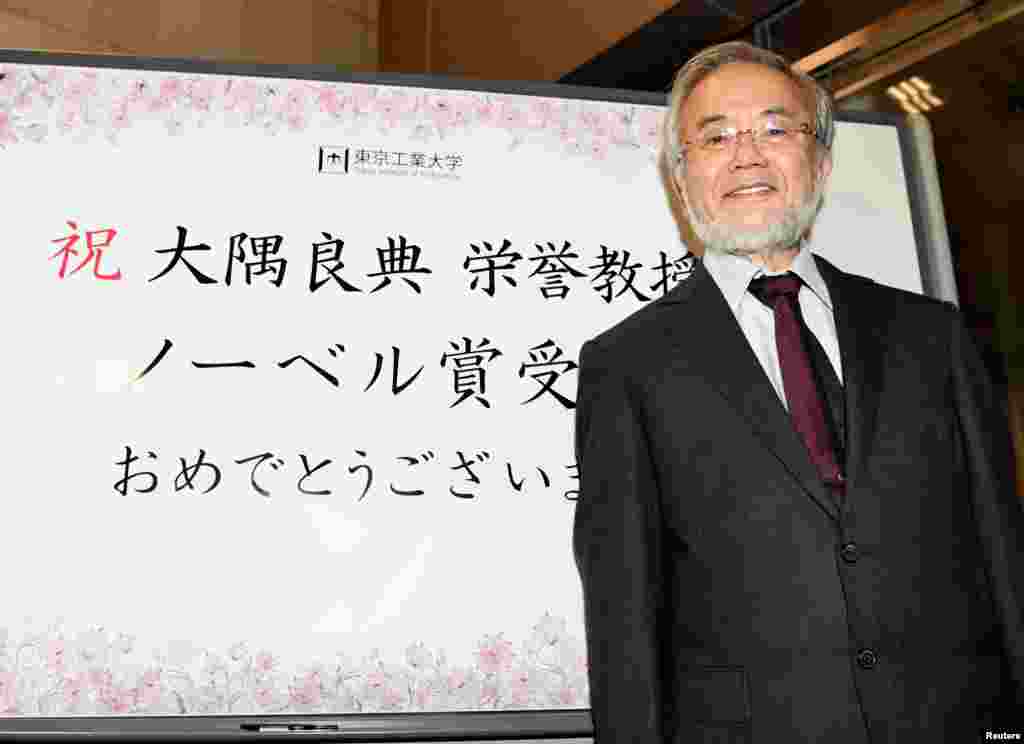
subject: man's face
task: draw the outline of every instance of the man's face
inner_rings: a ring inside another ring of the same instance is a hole
[[[696,144],[686,145],[685,166],[677,165],[674,174],[695,232],[709,251],[768,255],[792,247],[811,226],[832,164],[829,155],[820,156],[812,135],[798,134],[781,144],[755,144],[749,134],[742,134],[734,145],[720,151],[707,151]],[[693,142],[709,128],[734,127],[742,132],[768,120],[782,120],[814,127],[813,104],[798,84],[776,69],[750,63],[731,63],[702,79],[686,101],[680,114],[680,140]]]

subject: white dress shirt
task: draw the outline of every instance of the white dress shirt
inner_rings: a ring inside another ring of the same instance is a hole
[[[774,312],[748,291],[750,281],[757,277],[779,275],[787,272],[769,272],[744,257],[706,251],[703,260],[705,267],[722,292],[740,327],[784,406],[788,409],[775,339]],[[841,383],[844,379],[831,299],[826,285],[806,244],[802,245],[789,270],[796,274],[804,283],[798,293],[798,301],[804,321],[823,348]]]

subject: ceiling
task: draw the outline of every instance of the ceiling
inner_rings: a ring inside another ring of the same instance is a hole
[[[647,90],[665,90],[669,85],[675,70],[704,46],[732,39],[745,39],[778,52],[789,59],[798,60],[892,13],[905,3],[901,0],[863,0],[859,2],[827,3],[799,0],[686,0],[675,5],[652,21],[628,34],[615,45],[579,65],[560,79],[567,83]]]
[[[508,2],[467,3],[463,0],[379,0],[380,70],[385,72],[424,73],[465,76],[486,80],[553,81],[579,85],[652,91],[666,90],[675,69],[700,48],[719,41],[743,38],[773,49],[796,61],[896,12],[907,4],[905,0],[861,0],[843,3],[797,0],[637,0],[627,3],[595,3],[590,0],[523,0]]]

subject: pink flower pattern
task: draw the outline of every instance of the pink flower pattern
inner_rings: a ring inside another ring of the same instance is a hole
[[[544,614],[519,649],[502,634],[484,636],[477,644],[473,666],[449,666],[444,651],[432,651],[419,641],[406,646],[403,665],[385,663],[376,652],[358,664],[340,654],[336,666],[314,665],[292,673],[282,672],[280,658],[265,648],[252,656],[244,640],[230,645],[225,653],[204,652],[186,656],[155,654],[155,663],[138,665],[129,662],[137,647],[134,636],[90,629],[76,635],[56,628],[48,635],[17,641],[0,632],[0,716],[52,715],[225,714],[248,711],[321,713],[467,710],[586,707],[588,699],[584,645],[566,632],[565,620]],[[13,669],[2,666],[14,660]]]
[[[9,98],[13,96],[17,90],[18,86],[19,68],[13,65],[0,65],[0,97]]]
[[[526,122],[526,118],[520,106],[516,103],[511,101],[502,104],[500,108],[499,119],[502,126],[510,131],[514,131],[523,127]]]
[[[332,85],[323,85],[318,89],[316,100],[320,111],[331,116],[339,116],[344,108],[344,102],[336,87]]]
[[[14,715],[19,713],[17,695],[17,677],[13,672],[0,671],[0,715]]]
[[[7,144],[16,144],[18,140],[13,130],[13,123],[9,114],[0,109],[0,146]]]
[[[640,143],[653,148],[659,144],[661,136],[663,121],[664,118],[660,111],[645,110],[640,112],[637,118],[637,136]]]
[[[162,673],[160,669],[150,669],[143,674],[136,689],[136,697],[141,707],[149,708],[159,702],[163,694],[161,682],[161,677]]]
[[[394,128],[414,110],[416,104],[408,94],[399,91],[390,93],[378,94],[374,108],[378,118],[378,123],[381,129],[385,130]]]
[[[312,671],[297,680],[297,684],[292,687],[290,691],[291,699],[294,705],[301,707],[318,706],[321,702],[322,696],[320,672]]]
[[[47,668],[54,672],[63,672],[65,665],[65,644],[63,639],[51,639],[47,644]]]
[[[81,701],[83,694],[87,689],[88,685],[86,674],[80,673],[79,674],[66,676],[63,681],[62,687],[62,691],[65,703],[69,710],[75,710]]]
[[[455,102],[452,97],[445,95],[427,96],[427,109],[431,120],[436,128],[440,132],[444,132],[456,124],[456,107]]]
[[[260,685],[256,687],[255,694],[256,703],[263,707],[269,707],[275,703],[275,697],[274,690],[272,687],[265,685]]]
[[[550,100],[540,99],[529,104],[525,119],[526,126],[532,129],[543,129],[547,127],[556,120],[556,113],[554,104]]]
[[[457,669],[449,673],[446,680],[449,692],[453,692],[463,687],[466,683],[467,679],[467,675],[464,670]]]
[[[513,657],[512,644],[500,636],[485,639],[480,645],[477,653],[479,666],[485,673],[495,673],[509,669],[511,665]]]
[[[195,81],[191,85],[189,90],[192,107],[197,110],[204,111],[210,111],[218,91],[217,90],[218,86],[216,78],[205,77]]]
[[[418,708],[423,709],[427,709],[430,707],[433,697],[433,692],[431,687],[426,684],[420,684],[415,691],[415,703]]]
[[[225,111],[242,113],[247,116],[253,116],[263,93],[260,86],[252,80],[232,80],[225,94],[223,103]]]
[[[7,64],[0,67],[0,146],[44,141],[50,132],[87,136],[95,129],[105,132],[112,141],[145,119],[161,121],[168,134],[178,136],[217,117],[248,126],[259,126],[271,136],[282,131],[303,132],[320,119],[347,121],[357,126],[370,121],[383,133],[406,128],[418,137],[446,137],[451,131],[485,127],[507,132],[514,146],[551,139],[564,143],[566,153],[604,160],[616,145],[656,149],[661,113],[657,108],[624,104],[573,103],[529,96],[431,91],[365,84],[253,79],[227,76],[49,67]]]
[[[121,714],[130,712],[136,707],[136,690],[111,684],[100,688],[98,692],[98,697],[102,704],[112,713]]]
[[[455,130],[485,127],[507,132],[514,146],[551,139],[563,143],[566,154],[586,156],[596,161],[604,160],[615,146],[639,146],[653,152],[662,113],[655,108],[622,104],[571,103],[552,99],[504,94],[480,94],[414,90],[385,86],[297,81],[270,81],[210,75],[102,71],[9,65],[0,85],[0,145],[44,140],[49,129],[39,125],[20,138],[11,111],[33,112],[37,97],[54,116],[54,130],[66,135],[102,126],[110,138],[144,120],[159,119],[169,134],[179,136],[219,115],[248,126],[257,125],[273,136],[281,131],[304,131],[321,119],[348,121],[358,126],[371,121],[383,133],[407,127],[417,138],[442,137]]]
[[[170,108],[185,94],[186,88],[185,81],[179,77],[167,77],[162,80],[159,87],[159,93],[152,103],[153,110],[162,110]]]
[[[254,663],[256,672],[259,674],[266,674],[273,670],[277,664],[276,658],[268,651],[261,651],[256,654]]]
[[[485,98],[483,99],[478,99],[474,102],[475,114],[478,121],[485,126],[493,126],[497,125],[500,119],[500,106],[492,100]]]

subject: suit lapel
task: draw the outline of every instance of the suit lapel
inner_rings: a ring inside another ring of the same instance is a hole
[[[671,310],[679,315],[670,325],[671,343],[675,354],[686,360],[688,370],[709,384],[737,411],[767,448],[821,508],[834,520],[839,516],[834,500],[824,487],[812,462],[789,417],[718,287],[699,261],[689,281],[683,282],[658,302],[667,305],[679,304]],[[699,337],[708,343],[695,342],[696,335],[687,331],[698,323],[703,329]]]
[[[883,345],[880,336],[883,319],[874,317],[876,305],[866,294],[870,289],[872,281],[846,274],[821,257],[815,256],[817,265],[831,295],[842,362],[846,407],[847,493],[854,492],[864,467],[869,445],[875,434],[879,399],[882,382]],[[845,510],[854,505],[854,499],[844,499]]]

